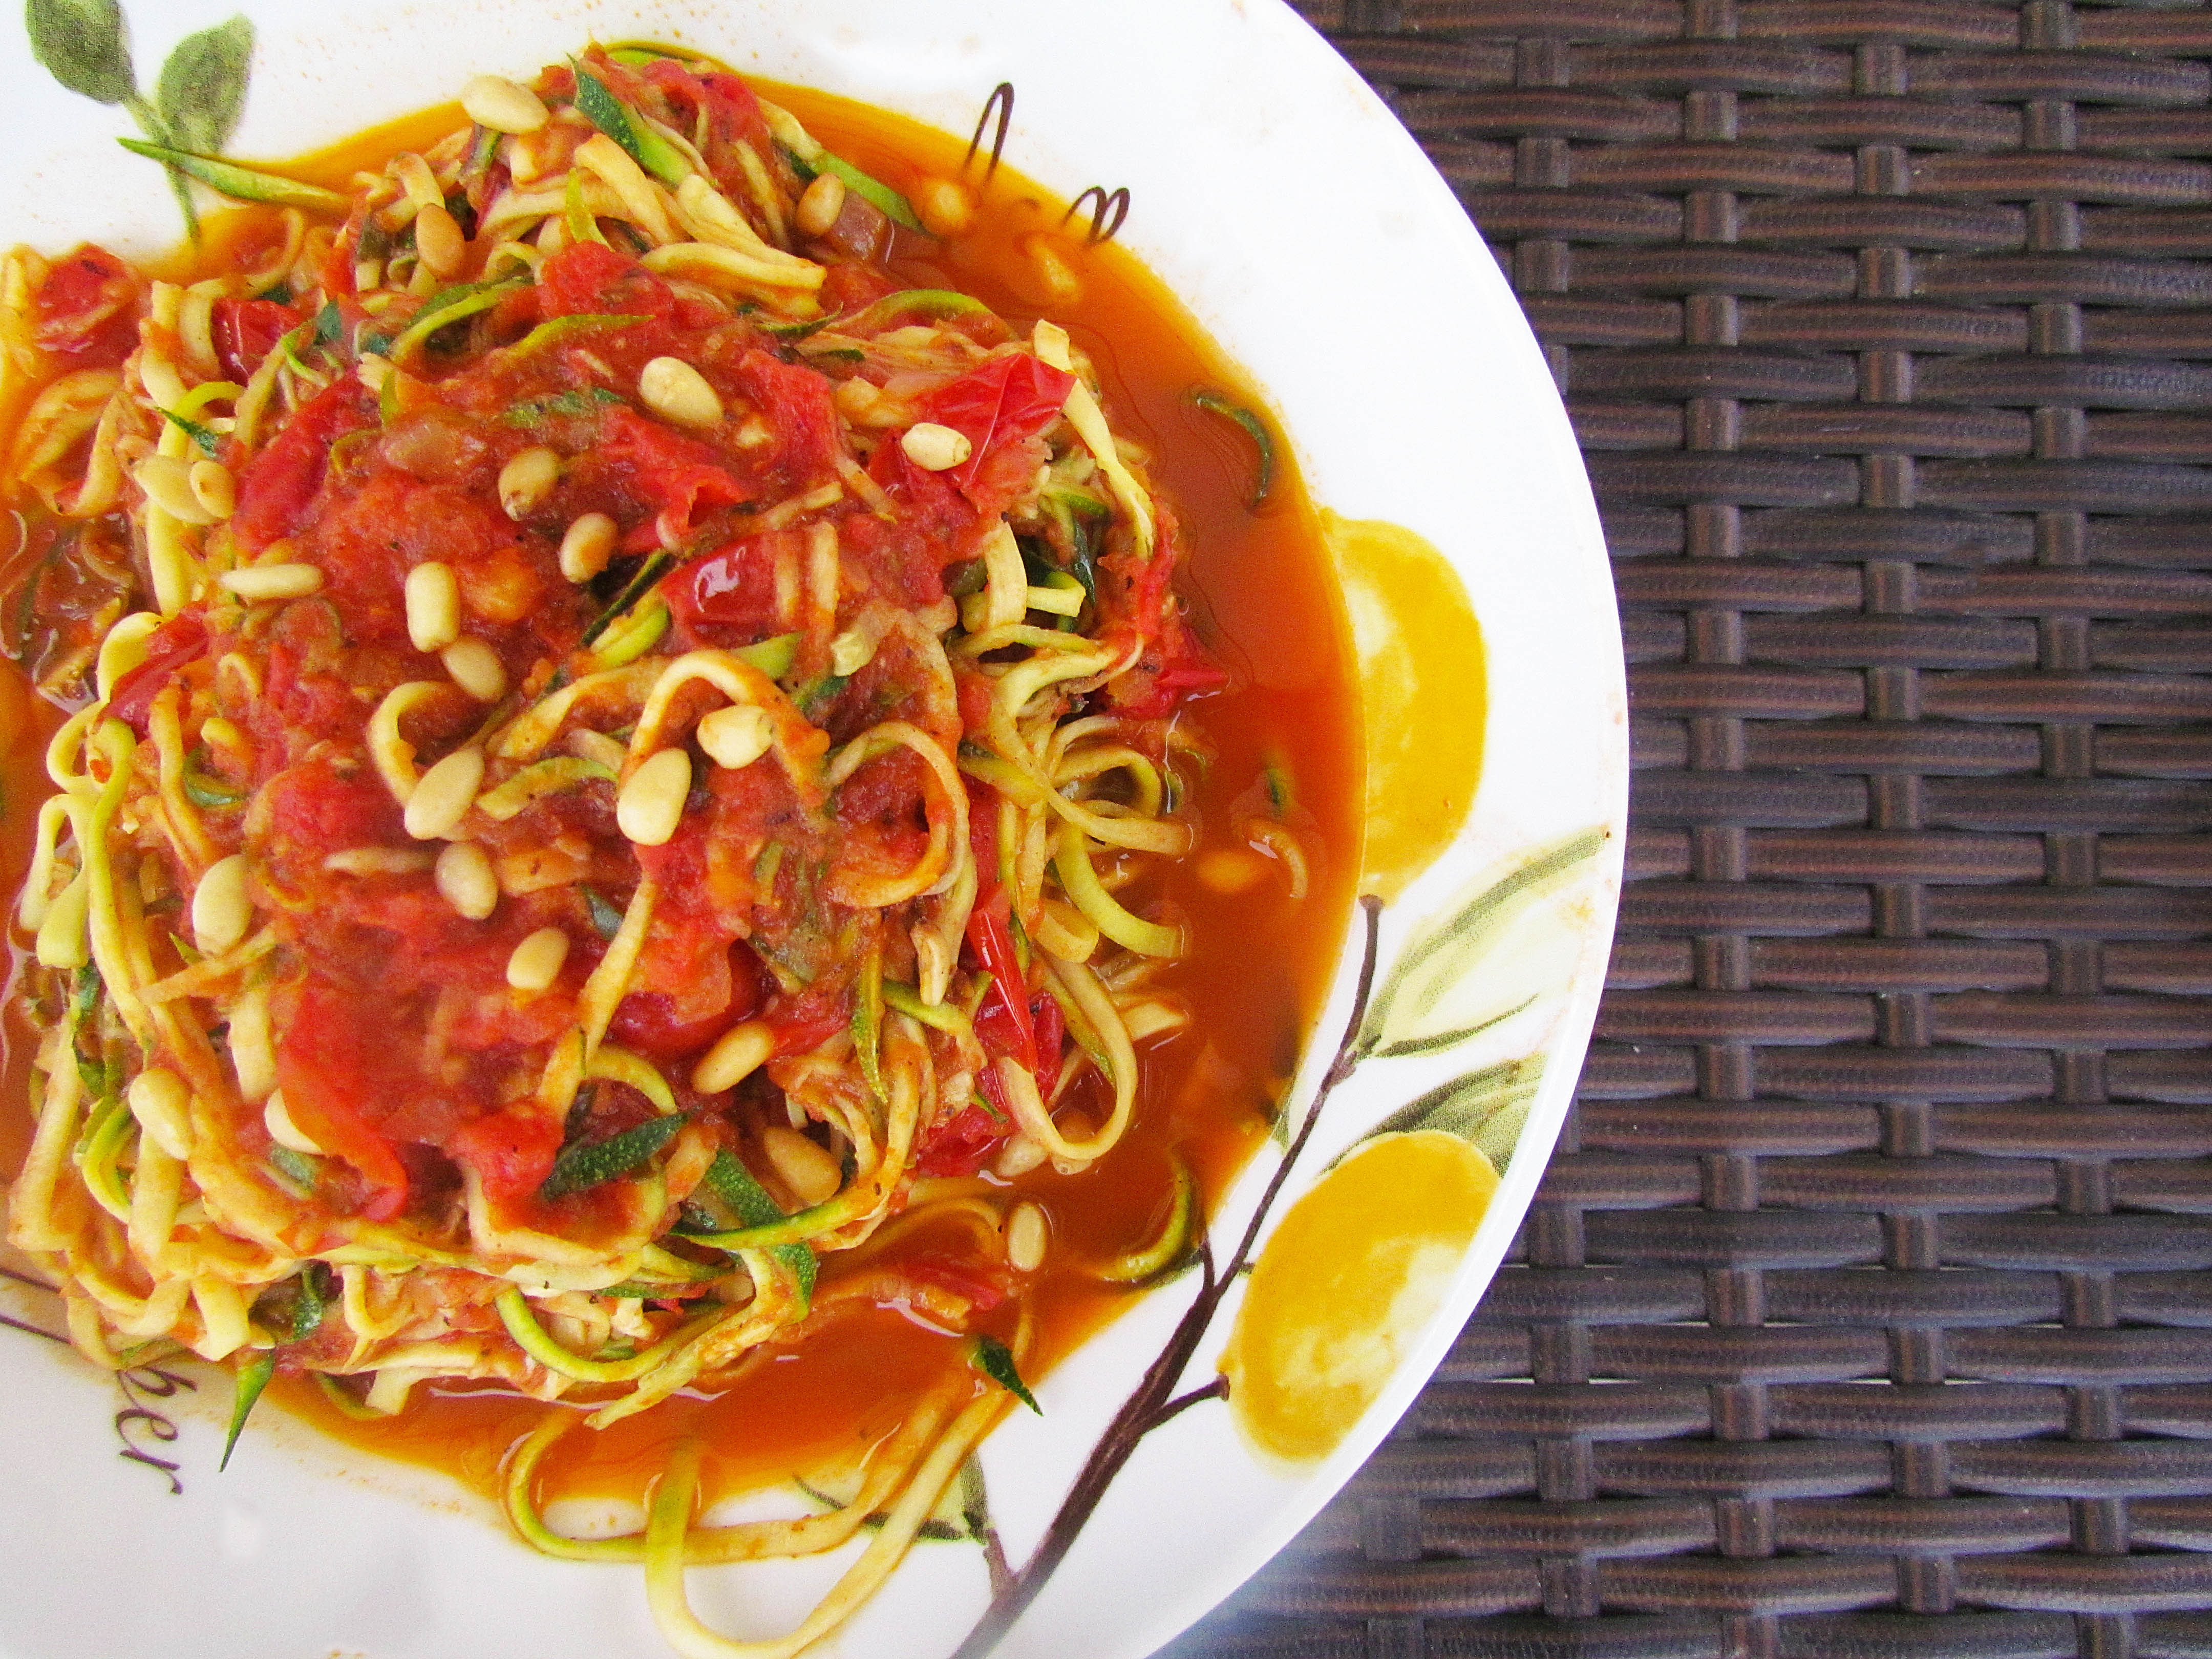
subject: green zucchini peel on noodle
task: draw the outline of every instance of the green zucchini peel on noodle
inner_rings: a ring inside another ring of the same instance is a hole
[[[672,189],[693,172],[688,159],[595,76],[580,67],[575,70],[575,107],[643,168]]]
[[[251,1412],[273,1376],[276,1364],[274,1350],[264,1350],[236,1370],[234,1382],[234,1404],[218,1470],[225,1469]]]
[[[1272,489],[1276,465],[1276,450],[1273,437],[1265,421],[1254,410],[1209,389],[1193,392],[1188,399],[1195,407],[1232,422],[1251,439],[1257,451],[1257,473],[1247,507],[1255,511],[1265,502]]]

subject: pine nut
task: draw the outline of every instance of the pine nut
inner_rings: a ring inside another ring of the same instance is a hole
[[[713,427],[721,421],[724,412],[720,397],[696,368],[680,359],[665,356],[649,360],[639,375],[639,398],[652,412],[679,425],[697,428]]]
[[[573,583],[580,584],[589,581],[605,569],[612,556],[619,538],[618,526],[609,515],[597,511],[583,514],[572,522],[563,538],[558,555],[562,575]]]
[[[832,173],[819,173],[805,188],[796,205],[793,220],[796,228],[805,236],[820,237],[833,227],[844,209],[847,190],[843,181]]]
[[[742,703],[714,710],[701,720],[696,731],[702,748],[720,766],[732,770],[749,766],[771,746],[771,722],[763,709]]]
[[[230,571],[220,577],[220,586],[249,604],[303,598],[320,591],[325,584],[324,574],[319,567],[303,562],[264,563]]]
[[[442,204],[422,206],[415,218],[415,245],[422,263],[440,278],[449,278],[461,269],[466,256],[466,241],[451,212]]]
[[[404,808],[403,823],[409,835],[417,840],[448,839],[472,805],[483,776],[484,759],[482,750],[469,746],[449,754],[422,774]]]
[[[441,651],[458,639],[459,624],[459,592],[456,573],[450,565],[436,561],[426,561],[410,568],[404,582],[405,613],[410,639],[416,650],[428,653]]]
[[[183,456],[149,455],[135,468],[132,474],[151,504],[188,525],[203,526],[213,523],[216,517],[200,504],[191,486],[191,463]]]
[[[1042,1146],[1024,1134],[1016,1134],[1006,1142],[994,1166],[994,1172],[1004,1178],[1014,1178],[1037,1167],[1046,1160],[1047,1153]]]
[[[310,1155],[320,1155],[323,1151],[320,1146],[300,1130],[289,1113],[280,1089],[270,1095],[264,1106],[264,1125],[272,1139],[278,1145],[295,1152]]]
[[[832,674],[848,678],[872,661],[878,649],[878,641],[860,629],[852,629],[840,634],[831,642],[830,665]]]
[[[940,423],[924,422],[910,426],[901,438],[901,446],[908,458],[924,469],[932,471],[945,471],[966,461],[972,452],[972,441],[963,433]]]
[[[242,940],[252,925],[253,911],[248,889],[249,864],[246,855],[240,852],[216,861],[201,877],[192,894],[191,915],[195,945],[205,955],[220,955]]]
[[[506,969],[506,980],[512,988],[528,993],[539,993],[550,988],[557,978],[571,947],[568,935],[558,927],[550,927],[535,931],[514,946]]]
[[[235,507],[235,482],[228,469],[213,459],[204,459],[191,464],[188,475],[188,484],[198,504],[216,521],[231,518]]]
[[[1258,854],[1244,848],[1218,848],[1202,854],[1194,864],[1200,881],[1212,891],[1231,895],[1248,891],[1267,878],[1267,862]]]
[[[560,480],[562,459],[552,449],[539,445],[519,452],[504,465],[497,480],[497,491],[503,511],[512,520],[520,521],[544,501]]]
[[[462,89],[460,100],[465,112],[474,124],[505,134],[530,134],[545,125],[550,116],[545,106],[532,90],[507,77],[488,74],[471,78]]]
[[[331,872],[360,878],[410,875],[434,866],[434,856],[424,850],[374,847],[343,848],[325,856],[322,868]]]
[[[1007,1218],[1005,1234],[1006,1255],[1009,1266],[1018,1272],[1027,1273],[1035,1273],[1045,1259],[1048,1240],[1047,1218],[1042,1207],[1031,1201],[1024,1201],[1015,1207]]]
[[[1056,239],[1039,233],[1024,240],[1024,247],[1030,258],[1033,277],[1044,299],[1056,305],[1072,304],[1081,294],[1082,283]]]
[[[256,986],[237,1000],[230,1007],[226,1039],[240,1098],[248,1103],[265,1100],[276,1086],[276,1064],[270,1026],[270,994],[267,986]]]
[[[455,684],[478,702],[495,702],[506,693],[507,680],[504,665],[495,651],[485,641],[464,637],[446,647],[441,654],[441,663]]]
[[[973,221],[973,204],[966,190],[957,182],[948,178],[927,180],[912,198],[916,215],[931,234],[941,238],[955,236],[968,228]]]
[[[810,1208],[835,1196],[842,1185],[842,1169],[838,1160],[824,1147],[801,1133],[781,1125],[770,1125],[762,1131],[762,1146],[769,1164],[803,1207]]]
[[[82,872],[49,901],[36,929],[35,951],[37,960],[46,967],[73,969],[82,967],[88,959],[88,878]]]
[[[718,1094],[730,1090],[764,1063],[774,1051],[775,1038],[773,1030],[763,1021],[746,1021],[727,1030],[697,1063],[692,1075],[692,1088],[700,1094]]]
[[[500,896],[499,884],[488,854],[479,844],[471,842],[453,842],[442,849],[435,860],[434,881],[439,892],[463,918],[478,921],[488,918],[496,908]]]
[[[617,824],[625,836],[637,844],[657,847],[666,843],[678,828],[691,784],[691,765],[689,754],[681,748],[663,749],[644,761],[622,786],[617,801]]]
[[[191,1115],[191,1093],[185,1083],[173,1070],[159,1066],[147,1067],[131,1080],[125,1095],[129,1107],[144,1134],[173,1157],[181,1161],[190,1157],[193,1138]]]
[[[847,419],[857,423],[865,422],[869,413],[880,400],[878,388],[864,378],[855,376],[840,382],[832,395],[833,404]]]

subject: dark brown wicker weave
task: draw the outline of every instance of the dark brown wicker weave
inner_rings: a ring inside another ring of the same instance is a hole
[[[2195,6],[1941,3],[1941,0],[1315,0],[1303,8],[1395,106],[1460,192],[1518,288],[1570,400],[1609,527],[1638,718],[1631,888],[1582,1099],[1517,1251],[1438,1377],[1364,1473],[1285,1557],[1171,1651],[1182,1656],[1848,1656],[1856,1659],[2212,1655],[2212,15]]]

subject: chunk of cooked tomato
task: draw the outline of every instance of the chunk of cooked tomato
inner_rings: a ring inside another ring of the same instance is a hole
[[[51,268],[33,301],[33,335],[40,347],[81,368],[118,367],[137,345],[139,284],[123,261],[97,245],[85,244],[58,261]]]

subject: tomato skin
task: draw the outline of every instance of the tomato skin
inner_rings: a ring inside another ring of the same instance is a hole
[[[228,378],[242,383],[285,336],[302,321],[290,307],[270,301],[224,299],[215,301],[211,320],[218,358]]]
[[[542,264],[536,286],[542,316],[548,319],[569,315],[593,313],[641,316],[666,323],[677,315],[676,298],[667,284],[634,260],[599,242],[586,240],[572,243]]]
[[[739,540],[687,565],[664,589],[675,617],[687,624],[711,623],[738,629],[757,639],[775,634],[781,622],[775,590],[775,567],[779,544],[789,538],[791,532],[775,532]]]
[[[765,125],[756,94],[737,76],[720,71],[694,72],[672,61],[661,58],[646,65],[638,71],[642,79],[673,96],[687,99],[696,106],[707,110],[715,135],[727,143],[765,135]]]
[[[690,534],[697,514],[716,507],[735,505],[748,499],[748,490],[726,470],[721,453],[708,445],[646,419],[626,406],[610,410],[604,420],[597,453],[635,501],[653,514],[625,540],[628,551],[648,551],[678,545]]]
[[[1002,1107],[997,1118],[980,1104],[971,1103],[925,1136],[915,1163],[918,1172],[931,1176],[963,1176],[974,1175],[988,1160],[996,1146],[1012,1133],[1012,1121]],[[984,1087],[995,1088],[996,1076],[986,1071]]]
[[[340,775],[328,756],[319,756],[276,775],[267,783],[267,848],[271,857],[295,857],[316,868],[329,854],[351,847],[390,844],[403,836],[400,810],[380,780],[369,775]]]
[[[975,369],[929,394],[921,404],[925,418],[962,432],[972,445],[969,458],[945,475],[981,513],[993,517],[1011,505],[1035,470],[1036,460],[1023,451],[1057,419],[1077,379],[1024,352],[991,357]]]
[[[632,991],[618,1004],[610,1026],[610,1037],[621,1045],[659,1060],[680,1060],[697,1054],[733,1025],[755,1015],[766,997],[765,973],[750,947],[739,941],[728,947],[732,999],[724,1007],[710,1014],[685,1020],[676,1014],[677,999],[666,992]]]
[[[536,1192],[549,1176],[562,1145],[562,1125],[558,1120],[528,1100],[460,1126],[447,1138],[446,1148],[456,1159],[477,1174],[488,1196],[509,1202]]]
[[[109,701],[108,715],[125,721],[142,737],[145,736],[152,701],[173,677],[177,670],[204,652],[208,638],[201,616],[187,611],[168,619],[148,635],[146,658],[118,678]]]
[[[942,572],[946,566],[977,556],[981,521],[976,511],[945,474],[931,472],[915,465],[899,443],[879,444],[869,464],[868,473],[893,501],[898,518],[895,527],[870,514],[847,518],[841,530],[854,552],[868,557],[902,587],[908,602],[917,606],[933,604],[945,595]]]
[[[976,1029],[988,1049],[996,1037],[998,1052],[1016,1057],[1033,1074],[1038,1070],[1037,1042],[1024,981],[1008,929],[1003,890],[996,890],[975,903],[969,918],[966,938],[981,968],[993,975],[993,984],[976,1018]]]
[[[332,443],[344,434],[372,425],[376,418],[364,388],[349,377],[325,389],[305,404],[272,442],[248,465],[238,480],[236,508],[232,521],[233,532],[243,550],[254,553],[296,530],[323,484]]]
[[[84,244],[52,264],[33,301],[34,337],[40,348],[81,368],[118,368],[137,343],[137,307],[138,284],[121,259],[94,244]]]
[[[1048,1099],[1058,1078],[1066,1033],[1065,1013],[1056,998],[1048,991],[1041,993],[1031,1000],[1030,1010],[1036,1050],[1036,1074],[1042,1095]]]
[[[779,475],[784,493],[796,493],[834,476],[842,448],[830,381],[816,371],[783,362],[765,350],[747,351],[736,366],[735,377],[740,390],[757,405],[775,434],[775,459],[769,470]]]
[[[619,1044],[657,1060],[678,1061],[698,1054],[734,1023],[725,1011],[688,1021],[678,1018],[673,1012],[676,999],[665,993],[632,992],[617,1006],[610,1024],[610,1036]]]
[[[1009,1289],[994,1270],[939,1251],[921,1251],[901,1262],[899,1271],[913,1280],[935,1285],[968,1301],[975,1312],[987,1312],[1005,1303]]]
[[[368,1120],[383,1035],[364,1031],[350,1018],[360,1000],[345,996],[319,977],[305,980],[290,1018],[283,1022],[277,1046],[277,1076],[288,1111],[299,1128],[328,1153],[354,1166],[369,1189],[362,1212],[371,1220],[391,1221],[404,1210],[410,1190],[409,1173],[392,1145]]]

